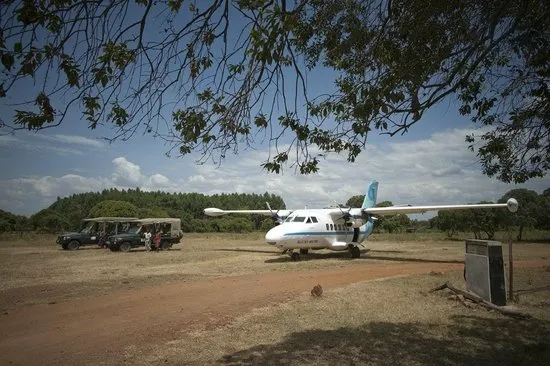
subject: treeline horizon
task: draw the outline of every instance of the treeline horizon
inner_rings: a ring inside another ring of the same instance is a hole
[[[30,230],[50,232],[56,232],[79,229],[83,219],[98,217],[166,217],[181,218],[183,232],[232,231],[253,231],[271,225],[273,221],[270,217],[256,215],[246,216],[225,216],[217,218],[211,218],[205,215],[203,210],[208,207],[216,207],[224,209],[267,209],[266,201],[274,210],[286,208],[284,201],[280,196],[266,192],[262,194],[250,193],[225,193],[210,195],[199,193],[174,193],[158,191],[143,191],[139,187],[134,189],[122,189],[112,188],[97,192],[78,193],[63,198],[59,197],[48,207],[28,216],[18,215],[0,209],[0,231],[26,231]]]
[[[286,208],[285,202],[280,196],[266,192],[262,194],[250,193],[226,193],[210,195],[199,193],[173,193],[158,191],[143,191],[139,188],[124,190],[111,187],[100,192],[77,193],[63,198],[59,197],[48,207],[30,216],[17,215],[0,209],[0,232],[13,231],[33,231],[50,232],[75,231],[81,229],[82,219],[97,217],[165,217],[180,218],[183,232],[238,232],[267,231],[276,224],[270,216],[256,215],[229,215],[217,217],[207,217],[202,210],[208,207],[217,207],[223,209],[267,209],[266,201],[274,211]],[[437,216],[426,220],[411,220],[407,215],[380,216],[375,222],[374,231],[391,233],[415,230],[437,230],[445,232],[450,238],[460,232],[471,231],[479,238],[492,239],[496,231],[512,227],[516,228],[516,239],[521,240],[524,228],[534,228],[542,230],[550,230],[550,187],[541,194],[528,189],[513,189],[504,194],[497,202],[503,203],[512,197],[518,200],[520,207],[516,214],[510,214],[507,210],[477,209],[439,212]],[[360,208],[364,195],[351,196],[344,206]],[[385,207],[394,205],[390,200],[377,203],[376,207]],[[475,203],[494,203],[489,200]]]

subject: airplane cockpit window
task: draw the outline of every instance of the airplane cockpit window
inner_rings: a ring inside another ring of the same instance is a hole
[[[305,221],[305,217],[297,216],[291,221],[296,222],[303,222]]]
[[[311,217],[311,221],[314,223],[317,223],[318,221],[316,217]]]
[[[306,221],[307,224],[312,223],[312,222],[311,218],[308,217]]]

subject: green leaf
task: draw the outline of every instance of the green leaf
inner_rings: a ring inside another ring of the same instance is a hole
[[[261,115],[256,116],[254,121],[256,126],[260,128],[267,128],[268,124],[266,119],[264,115],[263,114],[259,114]]]
[[[14,63],[14,56],[8,53],[3,53],[1,57],[1,59],[2,63],[7,70],[10,71]]]
[[[168,0],[168,5],[172,11],[177,13],[180,10],[183,0]]]

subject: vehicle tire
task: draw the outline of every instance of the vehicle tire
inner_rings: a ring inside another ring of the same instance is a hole
[[[307,248],[304,248],[300,249],[300,254],[305,255],[309,254],[308,253],[308,249]]]
[[[67,244],[62,244],[61,246],[63,250],[67,250],[68,249]]]
[[[170,249],[172,245],[168,242],[163,242],[165,243],[161,243],[161,250],[168,250]]]
[[[355,246],[354,246],[350,249],[351,257],[351,258],[356,259],[356,258],[360,258],[360,251],[359,247]]]
[[[292,260],[295,261],[299,261],[300,259],[300,254],[296,252],[293,252],[291,255]]]
[[[129,252],[131,248],[132,248],[130,243],[128,242],[124,242],[120,244],[120,251],[125,252]]]
[[[80,243],[76,240],[72,240],[66,245],[68,250],[78,250],[80,246]]]
[[[119,251],[119,249],[114,247],[110,247],[110,249],[109,247],[110,251],[115,252]]]

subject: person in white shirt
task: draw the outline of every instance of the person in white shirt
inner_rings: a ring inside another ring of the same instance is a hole
[[[147,229],[144,235],[145,241],[145,247],[147,251],[151,251],[151,239],[152,235],[149,229]]]

